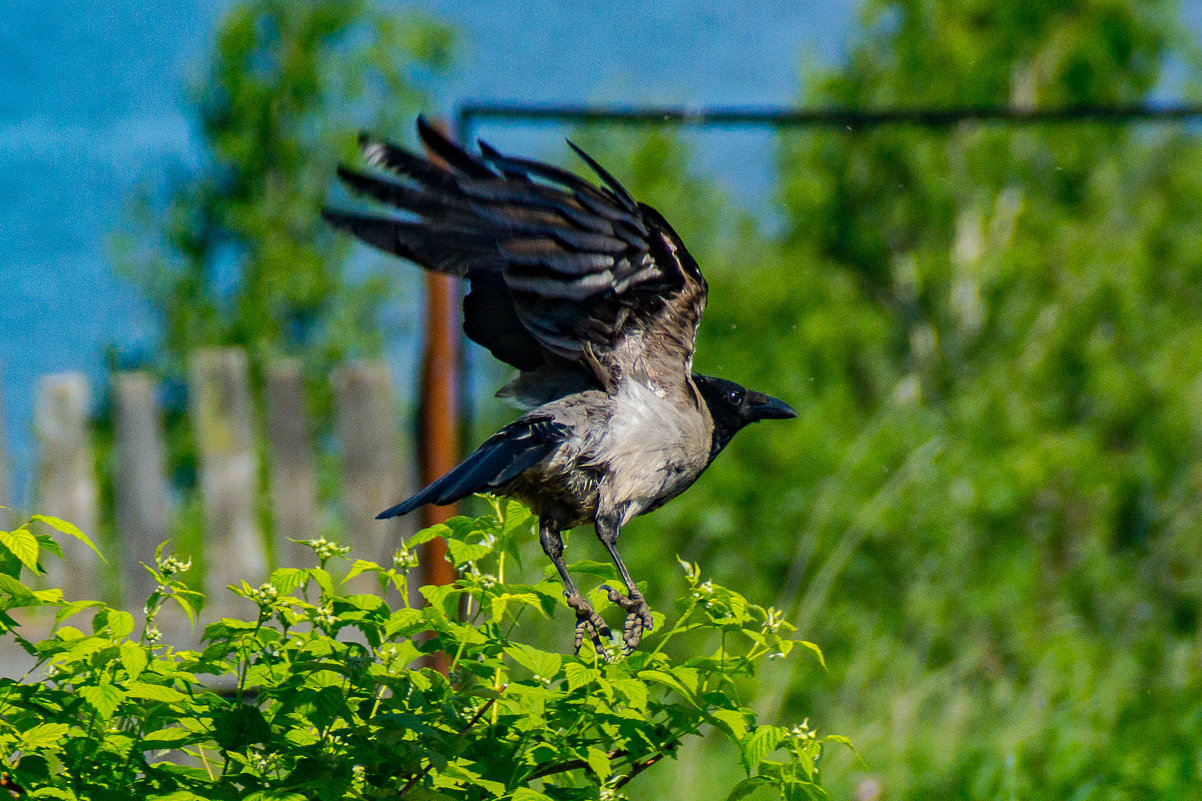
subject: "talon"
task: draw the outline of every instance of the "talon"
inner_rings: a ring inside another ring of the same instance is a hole
[[[624,609],[627,613],[623,631],[623,653],[628,654],[636,649],[644,632],[653,630],[653,623],[649,608],[642,593],[636,588],[631,588],[628,596],[608,585],[602,585],[602,589],[606,589],[609,600]]]
[[[583,643],[584,635],[587,633],[598,655],[604,657],[605,653],[604,645],[601,638],[612,639],[612,632],[604,621],[580,594],[566,591],[564,593],[567,605],[575,611],[577,619],[574,641],[574,652],[578,653]]]

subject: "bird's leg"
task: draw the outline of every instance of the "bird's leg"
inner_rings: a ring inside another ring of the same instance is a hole
[[[611,587],[607,587],[609,600],[627,611],[623,635],[623,652],[628,654],[637,648],[644,630],[649,631],[654,627],[649,608],[642,593],[638,590],[616,548],[620,527],[615,521],[600,517],[596,521],[595,526],[598,537],[611,556],[627,589],[627,595],[623,596],[619,591]]]
[[[568,606],[574,610],[577,618],[574,643],[574,648],[577,653],[582,645],[584,635],[587,632],[598,655],[605,656],[605,650],[601,638],[611,639],[611,630],[577,589],[567,570],[562,557],[564,547],[559,528],[549,520],[540,519],[539,530],[540,544],[560,575],[565,588],[564,594]]]

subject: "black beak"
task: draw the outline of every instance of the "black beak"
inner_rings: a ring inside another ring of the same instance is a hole
[[[787,404],[776,398],[755,392],[749,400],[748,409],[751,419],[755,421],[766,419],[788,419],[797,417],[796,412]]]

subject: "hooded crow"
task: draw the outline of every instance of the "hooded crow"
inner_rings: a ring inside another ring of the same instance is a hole
[[[759,420],[796,416],[786,403],[724,379],[692,374],[694,344],[707,297],[707,283],[677,234],[658,212],[633,198],[616,179],[580,149],[568,144],[599,177],[601,186],[545,163],[503,155],[481,141],[479,155],[469,154],[419,117],[416,125],[421,139],[440,164],[366,133],[359,139],[366,170],[341,166],[337,174],[350,190],[383,206],[375,213],[326,209],[324,219],[369,244],[428,269],[466,279],[469,289],[463,301],[465,335],[520,372],[497,393],[528,411],[486,441],[462,463],[412,497],[380,514],[380,519],[406,514],[425,504],[449,504],[471,494],[485,492],[520,499],[538,515],[540,544],[562,578],[567,602],[576,615],[575,649],[587,635],[600,654],[611,631],[576,587],[564,564],[561,531],[590,522],[617,567],[627,594],[606,586],[610,600],[626,611],[622,649],[630,653],[653,624],[649,609],[616,548],[621,528],[634,517],[656,509],[688,488],[743,426]]]

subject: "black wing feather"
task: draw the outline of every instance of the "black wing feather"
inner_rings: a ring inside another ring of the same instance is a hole
[[[377,247],[434,270],[469,279],[472,288],[464,302],[464,331],[502,360],[526,371],[565,359],[587,366],[620,351],[619,341],[636,326],[644,341],[660,342],[662,364],[671,365],[682,381],[689,375],[696,327],[705,304],[706,283],[674,231],[652,209],[636,202],[618,180],[575,145],[571,145],[605,186],[598,186],[553,165],[504,155],[482,142],[479,157],[465,151],[420,117],[418,134],[442,165],[371,136],[360,138],[365,161],[387,175],[343,167],[338,174],[351,191],[384,205],[399,217],[327,210],[326,220]],[[623,364],[597,368],[600,385],[609,386],[609,376]]]
[[[376,519],[386,519],[406,514],[426,504],[447,505],[475,493],[496,489],[551,454],[566,438],[568,428],[546,417],[528,416],[519,419],[492,436],[460,464],[413,496],[379,514]]]

